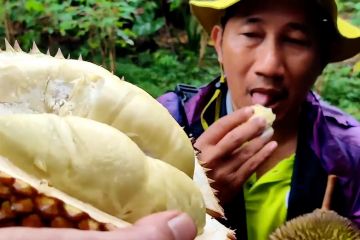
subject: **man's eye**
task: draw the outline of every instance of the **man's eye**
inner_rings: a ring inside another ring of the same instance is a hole
[[[241,34],[249,38],[260,38],[261,37],[259,33],[253,32],[246,32]]]
[[[289,43],[301,46],[309,46],[310,44],[310,42],[309,41],[305,39],[291,38],[285,38],[285,41],[289,42]]]

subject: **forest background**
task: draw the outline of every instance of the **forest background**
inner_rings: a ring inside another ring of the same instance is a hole
[[[100,0],[0,0],[0,38],[7,38],[12,45],[17,40],[24,50],[30,50],[34,41],[42,52],[48,51],[54,56],[59,47],[65,57],[77,58],[81,55],[84,60],[96,63],[112,71],[120,77],[124,76],[126,80],[139,86],[156,97],[168,90],[172,90],[178,82],[200,86],[214,79],[219,73],[219,68],[214,50],[208,43],[208,38],[195,19],[191,16],[187,0],[120,0],[116,1]],[[324,99],[351,114],[360,120],[360,54],[352,59],[342,62],[329,65],[317,82],[314,88]],[[338,7],[342,16],[360,28],[360,0],[338,0]],[[5,43],[1,42],[0,47],[4,48]]]

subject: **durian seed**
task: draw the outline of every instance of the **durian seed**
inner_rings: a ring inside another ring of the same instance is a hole
[[[86,220],[82,220],[78,225],[78,228],[82,230],[100,230],[100,228],[99,223],[96,222],[90,219],[84,219]]]
[[[36,214],[32,214],[28,216],[23,219],[21,223],[21,226],[32,227],[42,227],[45,225],[42,222],[40,217]]]
[[[4,185],[8,186],[12,186],[14,184],[15,180],[15,179],[8,175],[2,172],[0,172],[0,183],[2,183]]]
[[[16,193],[26,196],[30,197],[33,196],[35,191],[31,186],[24,182],[20,180],[16,179],[13,185],[14,189],[15,189]]]
[[[11,219],[15,217],[15,214],[12,212],[11,207],[11,203],[8,201],[4,202],[3,202],[1,206],[0,213],[0,221],[5,220]]]
[[[87,217],[87,214],[76,208],[70,205],[66,204],[64,204],[64,208],[66,216],[72,220],[73,221],[79,221]]]
[[[67,204],[60,200],[42,194],[30,185],[21,180],[13,178],[6,174],[0,172],[0,227],[22,226],[35,227],[76,228],[86,230],[93,230],[108,231],[116,229],[112,224],[103,223],[95,221],[86,213],[72,206]]]
[[[38,196],[40,197],[36,197],[35,201],[38,209],[42,212],[41,213],[47,216],[52,217],[59,215],[58,203],[55,199],[42,196]]]
[[[1,184],[0,185],[0,199],[8,199],[11,195],[11,193],[10,188]]]
[[[71,222],[66,219],[62,217],[58,216],[59,217],[56,217],[52,220],[50,225],[52,226],[50,227],[57,228],[74,228],[74,226]]]
[[[34,208],[33,203],[31,199],[27,198],[28,199],[24,199],[18,200],[12,203],[11,208],[12,211],[19,213],[30,213],[32,212]]]

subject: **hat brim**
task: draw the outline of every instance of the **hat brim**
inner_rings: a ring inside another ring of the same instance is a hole
[[[329,57],[329,62],[336,62],[345,60],[352,57],[360,52],[360,29],[346,21],[340,17],[337,17],[337,24],[336,22],[337,35],[336,39],[331,46]],[[208,34],[210,34],[214,26],[220,23],[221,17],[225,14],[225,9],[240,1],[240,0],[212,0],[208,1],[190,1],[191,10],[194,15],[198,20]]]
[[[350,58],[356,55],[360,52],[360,29],[340,17],[337,17],[337,21],[336,26],[338,36],[331,46],[330,62],[335,62],[342,61],[346,59]]]

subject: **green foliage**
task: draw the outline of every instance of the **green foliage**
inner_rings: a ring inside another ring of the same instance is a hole
[[[99,39],[112,37],[112,35],[118,38],[118,43],[122,46],[134,43],[129,39],[132,35],[131,29],[126,26],[127,22],[133,20],[131,15],[135,10],[137,6],[133,4],[138,1],[132,0],[115,2],[104,0],[66,0],[62,1],[56,0],[45,0],[41,1],[31,0],[16,1],[12,0],[3,0],[3,6],[2,19],[12,23],[12,27],[16,28],[16,32],[12,32],[13,37],[20,37],[22,43],[29,47],[33,40],[41,39],[41,35],[45,34],[65,36],[70,36],[78,38],[88,34],[91,47],[100,47]],[[29,34],[29,30],[33,30],[38,35],[34,38],[34,34]],[[96,34],[97,40],[93,39]]]
[[[0,19],[4,24],[0,24],[0,31],[12,42],[16,39],[20,41],[24,49],[29,49],[34,41],[39,43],[40,47],[47,48],[48,43],[53,48],[61,47],[67,51],[77,55],[81,54],[85,57],[90,57],[96,59],[100,58],[100,64],[104,64],[110,61],[110,65],[114,65],[117,50],[134,44],[134,39],[139,35],[151,35],[161,28],[164,24],[163,18],[159,18],[153,13],[158,7],[155,1],[148,1],[144,3],[138,0],[124,0],[120,1],[98,0],[45,0],[41,1],[33,0],[0,0],[2,7],[0,13]]]
[[[337,3],[338,8],[342,15],[343,16],[346,18],[350,19],[351,22],[356,25],[360,25],[360,2],[357,0],[338,0]]]
[[[169,50],[159,50],[153,53],[145,52],[140,53],[132,58],[123,59],[118,62],[117,71],[117,76],[124,76],[126,80],[139,86],[149,92],[152,96],[156,97],[169,90],[173,89],[177,83],[185,83],[199,86],[212,80],[218,73],[215,53],[209,49],[206,60],[206,65],[201,68],[197,66],[197,57],[195,52],[183,49],[176,55]]]
[[[183,0],[169,0],[170,4],[170,11],[175,11],[173,10],[179,9],[184,2]]]
[[[189,48],[195,51],[195,50],[199,49],[200,45],[201,33],[201,28],[196,19],[194,19],[196,18],[192,16],[190,17],[185,18],[185,28],[188,38],[188,44],[187,44]]]
[[[155,12],[159,7],[157,3],[152,1],[147,1],[141,5],[142,12],[143,13],[135,16],[135,20],[133,28],[134,32],[139,36],[150,36],[157,32],[157,31],[165,25],[165,20],[162,16],[161,18],[156,18],[156,16]]]
[[[355,117],[360,120],[360,72],[355,73],[353,70],[351,65],[343,64],[334,64],[328,66],[325,70],[322,76],[321,82],[320,93],[323,99],[342,109]]]
[[[325,100],[349,113],[359,120],[360,120],[360,72],[355,73],[354,69],[355,61],[348,61],[350,62],[335,63],[328,65],[324,71],[317,85],[320,94]],[[343,17],[349,20],[354,24],[358,26],[360,25],[360,2],[357,0],[338,0],[337,5],[342,17]]]

